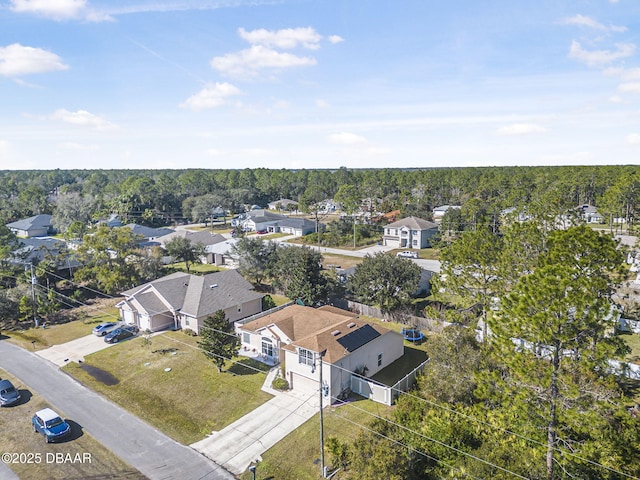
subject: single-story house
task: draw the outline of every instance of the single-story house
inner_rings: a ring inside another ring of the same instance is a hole
[[[41,214],[13,222],[6,225],[16,236],[29,238],[30,237],[43,237],[55,233],[55,230],[52,223],[52,216],[48,214]]]
[[[174,232],[174,230],[170,228],[166,227],[160,228],[154,228],[141,225],[132,223],[119,228],[128,228],[132,230],[134,234],[142,237],[141,244],[149,244],[151,241],[157,245],[157,240],[158,238],[169,234]]]
[[[217,258],[211,247],[217,244],[225,242],[226,238],[222,235],[212,233],[206,230],[196,231],[196,232],[188,230],[178,230],[154,239],[164,248],[166,248],[166,244],[177,237],[189,239],[192,244],[200,243],[204,246],[205,252],[204,258],[202,259],[203,263],[220,265],[225,263],[221,257]],[[167,258],[167,263],[170,263],[173,259]]]
[[[47,259],[55,261],[57,270],[70,270],[79,267],[80,263],[75,254],[70,252],[66,242],[60,239],[49,237],[39,237],[35,238],[22,238],[18,240],[18,248],[11,253],[10,262],[21,264],[31,264],[36,265]]]
[[[236,330],[241,336],[241,348],[255,350],[271,363],[282,363],[285,377],[294,391],[307,395],[318,391],[319,381],[320,355],[322,355],[323,394],[333,402],[345,391],[351,388],[351,377],[354,372],[365,372],[367,377],[375,374],[402,356],[404,352],[403,339],[399,333],[361,319],[354,313],[329,306],[315,308],[298,305],[290,305],[280,310],[244,323],[236,322]]]
[[[439,220],[443,218],[447,210],[451,209],[452,208],[460,209],[461,207],[462,206],[454,205],[444,205],[436,207],[433,210],[433,216],[434,220]]]
[[[244,219],[238,224],[246,231],[251,231],[275,233],[285,233],[297,236],[302,236],[316,231],[316,222],[302,218],[294,218],[273,213],[266,210],[256,210],[246,213]],[[319,227],[322,231],[325,226],[321,223]]]
[[[410,216],[384,226],[383,245],[398,248],[417,249],[428,248],[430,245],[429,239],[438,232],[438,225],[432,222],[416,217]]]
[[[120,311],[120,316],[123,321],[136,324],[141,330],[159,331],[165,329],[191,329],[198,335],[205,319],[222,309],[231,323],[262,311],[262,299],[265,295],[255,291],[252,285],[248,282],[235,270],[227,270],[202,276],[190,275],[180,271],[121,293],[124,299],[116,305]]]
[[[278,199],[280,200],[273,201],[268,204],[268,209],[273,210],[288,210],[291,208],[297,210],[298,206],[298,202],[290,199]]]

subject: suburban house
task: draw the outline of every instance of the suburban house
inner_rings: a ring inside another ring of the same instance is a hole
[[[268,209],[273,210],[298,210],[298,202],[290,199],[278,199],[280,200],[273,201],[268,204]]]
[[[246,231],[252,231],[268,233],[286,233],[291,235],[300,236],[315,232],[316,228],[315,222],[302,218],[294,218],[273,213],[266,210],[256,210],[246,213],[244,219],[238,224]],[[320,224],[319,227],[324,230],[324,224]]]
[[[121,293],[125,298],[116,305],[119,309],[121,319],[126,322],[135,324],[142,330],[158,331],[165,329],[189,329],[198,334],[205,318],[223,309],[230,323],[262,311],[262,299],[264,295],[255,291],[252,285],[248,282],[235,270],[227,270],[202,276],[190,275],[180,271]]]
[[[433,210],[433,216],[434,220],[441,220],[444,216],[447,210],[451,209],[452,208],[460,209],[461,207],[462,206],[452,205],[444,205],[436,207]]]
[[[351,312],[328,306],[317,308],[298,305],[291,305],[282,309],[247,322],[236,322],[236,331],[241,335],[241,349],[254,350],[270,363],[282,363],[285,377],[292,389],[306,395],[318,391],[320,358],[322,352],[323,393],[332,403],[351,388],[352,374],[359,371],[364,376],[371,376],[389,365],[402,356],[404,352],[403,338],[400,334],[375,324],[368,323]]]
[[[62,240],[51,237],[38,237],[36,238],[22,238],[18,240],[18,248],[11,253],[10,262],[20,264],[31,264],[36,265],[45,260],[50,259],[55,262],[57,270],[71,270],[81,265],[74,254],[70,252],[66,242]]]
[[[157,240],[158,238],[169,234],[175,231],[174,230],[166,227],[162,228],[154,228],[141,225],[133,223],[118,228],[129,228],[135,234],[143,238],[140,241],[141,246],[146,246],[150,244],[158,245]]]
[[[218,254],[218,258],[212,248],[214,245],[225,242],[226,238],[222,235],[218,234],[214,234],[206,230],[196,231],[197,232],[186,230],[178,230],[154,239],[165,249],[167,243],[176,238],[187,238],[194,245],[199,243],[203,245],[205,250],[205,255],[202,261],[209,264],[221,265],[224,264],[224,258]],[[172,259],[168,259],[167,263],[171,263]]]
[[[5,225],[18,237],[43,237],[54,233],[55,231],[52,222],[52,216],[48,214],[40,214]]]
[[[432,222],[411,216],[389,224],[384,227],[383,245],[398,248],[419,249],[430,247],[429,239],[438,232],[438,225]]]
[[[604,217],[599,213],[597,211],[596,207],[588,204],[577,206],[577,210],[581,211],[582,217],[586,223],[603,223]]]

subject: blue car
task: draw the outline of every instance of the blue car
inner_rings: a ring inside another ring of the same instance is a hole
[[[0,407],[10,406],[18,403],[20,399],[20,395],[13,385],[10,381],[5,379],[6,380],[0,380]]]
[[[71,430],[70,426],[56,413],[51,408],[46,408],[37,412],[32,418],[32,425],[34,432],[43,434],[47,443],[48,443],[60,440],[70,434]]]

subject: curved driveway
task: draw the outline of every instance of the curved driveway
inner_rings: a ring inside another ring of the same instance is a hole
[[[115,454],[152,480],[231,480],[236,478],[221,467],[194,450],[178,443],[123,409],[83,386],[48,361],[28,351],[0,339],[0,367],[11,373],[47,400],[52,406],[77,423],[92,436]]]

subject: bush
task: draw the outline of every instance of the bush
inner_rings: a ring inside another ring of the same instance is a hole
[[[197,333],[193,330],[189,328],[184,328],[183,327],[182,332],[188,336],[197,336]]]
[[[272,388],[274,388],[278,390],[288,390],[289,388],[289,384],[287,380],[281,377],[277,377],[273,380],[272,384]]]

